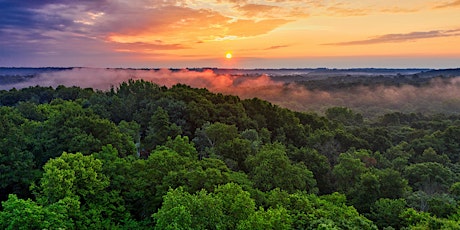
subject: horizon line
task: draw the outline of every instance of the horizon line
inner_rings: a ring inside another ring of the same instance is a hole
[[[39,66],[41,67],[33,66],[0,66],[0,69],[80,69],[84,68],[89,69],[121,69],[144,70],[159,70],[163,69],[176,70],[213,70],[217,69],[222,70],[453,70],[460,69],[460,67],[435,68],[431,67],[351,67],[347,68],[333,67],[278,67],[280,68],[272,67],[274,68],[266,67],[243,68],[213,67],[206,66],[202,67],[105,67],[83,66]]]

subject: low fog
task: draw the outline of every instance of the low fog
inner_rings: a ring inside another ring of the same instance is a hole
[[[348,107],[367,116],[372,116],[392,111],[434,113],[460,113],[460,78],[452,78],[445,80],[434,79],[427,85],[420,87],[410,85],[396,86],[376,86],[370,87],[360,86],[351,88],[335,90],[308,90],[303,86],[298,84],[279,81],[275,81],[269,75],[243,75],[221,74],[216,73],[212,70],[197,71],[185,69],[181,70],[171,70],[167,69],[153,70],[83,68],[74,68],[66,70],[40,73],[35,77],[19,83],[0,86],[2,89],[21,88],[38,85],[55,87],[59,85],[74,86],[104,90],[116,87],[122,82],[131,79],[142,79],[169,87],[179,83],[189,85],[196,88],[207,88],[212,92],[236,95],[243,99],[257,97],[271,102],[280,106],[299,111],[311,111],[322,112],[329,107],[338,106]]]

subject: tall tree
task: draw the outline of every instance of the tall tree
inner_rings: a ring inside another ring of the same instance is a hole
[[[159,145],[164,144],[169,136],[174,137],[182,133],[181,128],[174,123],[170,122],[169,115],[162,107],[158,107],[152,116],[149,125],[144,141],[143,146],[151,151],[155,146]]]

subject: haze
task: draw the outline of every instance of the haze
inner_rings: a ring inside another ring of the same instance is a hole
[[[367,117],[375,117],[390,112],[398,111],[403,112],[444,113],[448,114],[460,112],[460,70],[455,70],[453,76],[442,78],[431,78],[429,83],[419,87],[407,84],[403,85],[391,85],[377,84],[369,86],[344,87],[339,89],[335,88],[326,88],[310,90],[303,83],[291,81],[288,75],[290,71],[274,70],[245,71],[216,69],[192,70],[186,69],[176,70],[164,69],[152,70],[130,69],[82,68],[72,68],[63,70],[41,69],[4,69],[0,73],[0,77],[11,76],[28,76],[17,82],[8,84],[0,84],[0,90],[18,89],[36,86],[36,85],[56,87],[60,85],[90,88],[107,91],[112,87],[117,88],[119,84],[130,79],[136,80],[141,79],[170,87],[176,84],[184,84],[197,88],[206,88],[212,92],[236,95],[244,99],[257,97],[281,106],[298,111],[308,111],[323,112],[328,108],[336,106],[345,106],[363,114]],[[357,75],[373,74],[378,75],[383,74],[383,70],[373,69],[366,73],[353,72]],[[409,77],[418,72],[414,70],[400,70]],[[335,74],[323,73],[318,80],[325,79]],[[300,75],[293,70],[290,74],[298,80]],[[386,75],[392,74],[396,77],[397,71],[386,71]],[[316,78],[308,75],[300,78],[307,80]],[[258,74],[265,71],[269,74]],[[277,71],[282,75],[276,76]],[[381,78],[394,78],[390,76]]]

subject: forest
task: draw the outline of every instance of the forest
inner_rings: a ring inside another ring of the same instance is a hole
[[[434,114],[391,112],[369,119],[347,107],[330,107],[323,113],[293,111],[257,98],[246,99],[180,84],[168,87],[142,80],[128,80],[106,91],[87,88],[59,86],[45,87],[38,86],[0,91],[0,229],[388,229],[460,229],[460,114]]]

